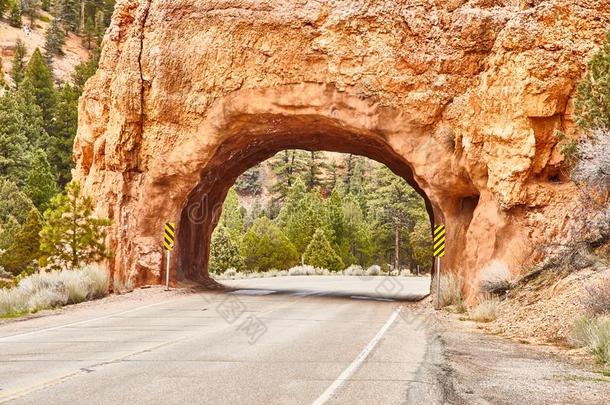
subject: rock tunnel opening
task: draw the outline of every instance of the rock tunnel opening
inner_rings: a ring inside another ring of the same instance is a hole
[[[253,166],[270,158],[280,151],[288,149],[299,149],[309,151],[322,151],[346,153],[364,156],[385,165],[395,174],[403,178],[423,199],[431,222],[444,222],[443,212],[428,197],[415,178],[412,167],[406,160],[393,150],[382,135],[343,126],[331,119],[318,116],[285,117],[269,115],[270,116],[242,117],[247,126],[238,125],[239,131],[225,139],[214,152],[209,164],[202,168],[198,183],[190,192],[182,208],[177,228],[176,280],[208,283],[211,279],[208,271],[211,237],[220,217],[223,203],[230,188],[241,174]],[[476,205],[477,197],[465,200],[463,209],[470,211],[470,220]]]

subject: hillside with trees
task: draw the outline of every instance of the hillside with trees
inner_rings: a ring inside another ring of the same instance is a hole
[[[41,0],[0,0],[0,30],[3,34],[0,40],[4,56],[0,68],[0,277],[21,276],[34,272],[41,266],[58,269],[77,269],[88,263],[94,262],[108,255],[102,242],[108,221],[93,218],[93,203],[81,194],[79,185],[71,182],[72,148],[77,129],[78,101],[86,81],[96,71],[103,35],[109,23],[114,6],[114,0]],[[10,38],[16,38],[13,44],[5,44]]]
[[[238,178],[225,201],[221,218],[213,236],[210,265],[210,271],[220,274],[231,267],[241,271],[267,271],[273,269],[286,269],[298,264],[305,264],[337,272],[353,265],[365,267],[377,264],[386,270],[405,269],[429,271],[431,265],[430,222],[423,200],[407,182],[384,166],[363,156],[298,150],[284,150],[270,159],[248,170]]]

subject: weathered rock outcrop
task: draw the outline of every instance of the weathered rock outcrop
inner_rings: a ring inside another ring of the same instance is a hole
[[[435,222],[447,224],[449,244],[445,268],[465,274],[469,293],[475,293],[479,277],[493,260],[518,274],[537,255],[536,247],[563,237],[575,188],[563,174],[555,130],[577,136],[572,117],[572,95],[588,59],[610,26],[610,3],[597,0],[416,0],[392,1],[128,0],[119,1],[104,43],[100,69],[89,82],[80,104],[79,132],[75,143],[76,177],[96,199],[98,212],[113,219],[109,240],[114,255],[109,264],[114,276],[140,283],[159,281],[162,275],[162,223],[177,222],[176,278],[205,279],[209,239],[227,189],[243,170],[285,148],[306,148],[358,153],[379,160],[404,177],[424,195]]]

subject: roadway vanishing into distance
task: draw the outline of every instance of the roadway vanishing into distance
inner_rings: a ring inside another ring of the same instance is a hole
[[[459,369],[443,351],[447,343],[438,336],[432,310],[420,311],[410,300],[427,293],[430,278],[396,278],[324,277],[318,276],[237,280],[224,283],[236,289],[230,293],[197,293],[165,292],[158,288],[139,290],[127,295],[74,306],[42,317],[0,325],[0,403],[33,404],[343,404],[466,403],[458,399],[480,390],[483,399],[493,380],[483,374],[485,387],[473,380],[461,388],[452,386],[450,368]],[[497,353],[512,352],[498,343],[489,360],[488,371],[501,360]],[[552,387],[551,395],[563,395],[564,386]],[[547,375],[532,375],[531,383],[536,384]],[[463,337],[459,340],[469,346],[487,346],[483,343],[470,344]],[[524,369],[532,369],[531,363],[524,363]],[[531,397],[531,392],[524,391],[523,398]],[[527,381],[519,384],[529,390]],[[498,403],[492,400],[474,403]]]

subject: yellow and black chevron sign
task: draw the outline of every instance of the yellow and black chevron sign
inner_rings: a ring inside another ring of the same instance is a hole
[[[164,227],[164,246],[166,250],[170,251],[173,249],[175,242],[175,224],[173,223],[166,223]]]
[[[444,225],[437,225],[434,230],[433,247],[434,257],[442,257],[445,255],[446,233],[446,229]]]

